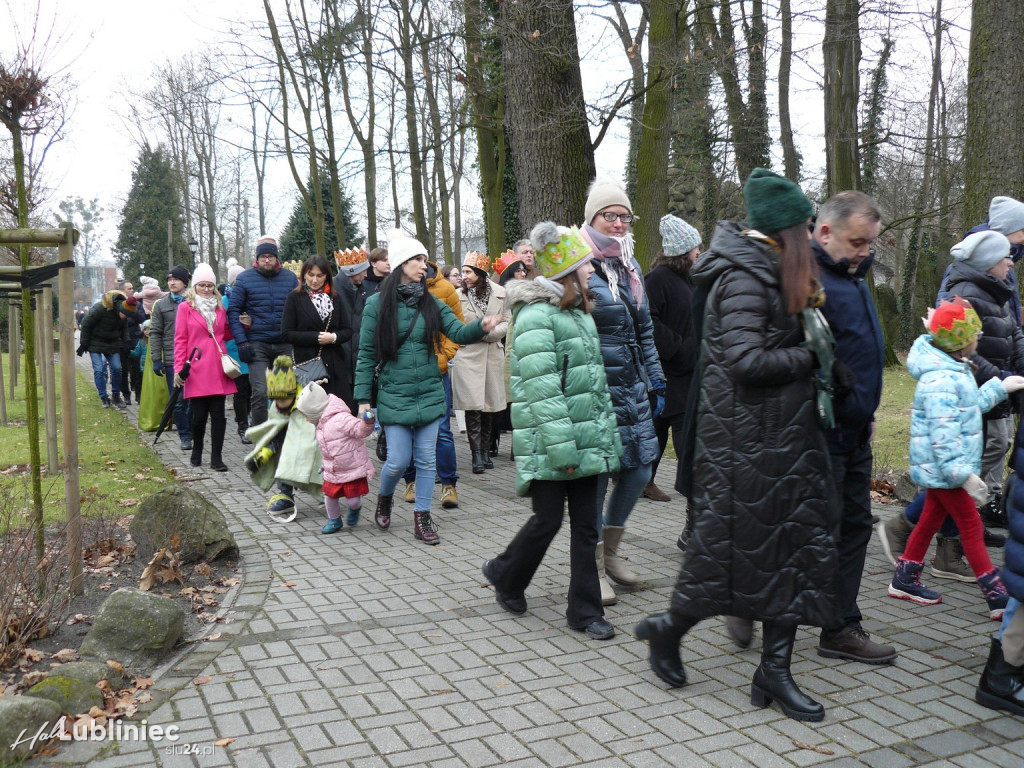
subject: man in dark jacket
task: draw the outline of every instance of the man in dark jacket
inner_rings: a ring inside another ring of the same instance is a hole
[[[834,479],[841,506],[837,539],[838,560],[837,587],[839,625],[822,629],[818,651],[821,656],[878,664],[894,662],[897,656],[894,647],[873,642],[860,624],[862,618],[857,601],[872,525],[870,494],[873,460],[874,413],[880,403],[884,362],[884,343],[879,319],[865,279],[873,259],[872,244],[881,230],[881,213],[876,203],[863,193],[847,190],[825,201],[818,214],[812,249],[818,263],[825,294],[823,312],[836,339],[836,360],[833,371],[836,387],[835,413],[836,427],[827,434]]]
[[[168,293],[153,303],[151,315],[150,344],[150,355],[154,374],[164,377],[169,395],[173,392],[175,375],[174,364],[174,339],[178,306],[185,300],[185,293],[191,280],[191,274],[184,266],[174,265],[167,275]],[[190,424],[190,414],[188,400],[180,396],[176,402],[172,416],[183,451],[190,452],[193,448]]]
[[[135,348],[142,335],[142,324],[147,318],[142,306],[134,297],[134,291],[133,284],[126,280],[121,283],[120,289],[127,297],[123,306],[131,312],[126,317],[128,325],[128,344],[120,350],[122,368],[121,391],[126,404],[131,405],[131,391],[136,392],[136,404],[141,396],[142,373],[139,359],[131,356],[130,351]]]
[[[291,356],[291,346],[282,341],[281,324],[286,298],[299,284],[294,272],[283,268],[278,257],[278,245],[274,238],[265,236],[258,241],[253,267],[244,271],[235,281],[227,311],[230,328],[238,347],[239,360],[248,364],[251,390],[251,424],[255,426],[266,421],[268,414],[266,371],[278,355]],[[250,322],[247,326],[239,318],[246,314]]]
[[[122,410],[127,407],[120,394],[122,375],[120,349],[128,344],[128,333],[126,316],[131,310],[124,308],[125,294],[118,289],[106,293],[89,311],[81,323],[78,356],[90,353],[96,387],[104,408],[114,405]],[[108,366],[111,395],[107,396]]]

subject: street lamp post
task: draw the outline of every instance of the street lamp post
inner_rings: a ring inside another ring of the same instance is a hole
[[[193,265],[193,269],[195,266],[195,260],[199,245],[197,241],[193,237],[188,243],[188,247],[191,253]]]

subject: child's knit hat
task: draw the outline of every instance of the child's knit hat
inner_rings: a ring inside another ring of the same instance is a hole
[[[925,324],[932,337],[933,345],[946,352],[953,352],[963,349],[972,343],[982,331],[982,322],[967,300],[955,295],[950,301],[944,301],[935,309],[929,309]]]
[[[267,395],[270,399],[288,398],[295,395],[298,389],[297,381],[293,367],[293,360],[288,355],[281,355],[274,359],[272,368],[266,371]]]
[[[304,387],[296,402],[296,408],[311,424],[317,424],[322,416],[328,404],[328,395],[321,385],[314,381]]]

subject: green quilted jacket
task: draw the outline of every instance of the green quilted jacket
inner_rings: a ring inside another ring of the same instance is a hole
[[[425,337],[425,324],[420,316],[408,338],[399,349],[397,359],[384,365],[379,378],[377,416],[379,423],[413,427],[422,426],[443,417],[447,411],[441,373],[436,352],[428,349]],[[379,359],[374,339],[380,302],[379,292],[368,297],[362,316],[354,396],[358,403],[369,403],[374,369]],[[482,338],[484,334],[480,319],[464,326],[444,302],[432,296],[440,309],[442,333],[457,344],[470,344]],[[398,306],[398,339],[403,338],[417,310],[399,301]]]
[[[590,315],[578,310],[559,310],[559,296],[536,281],[510,281],[506,299],[513,310],[514,336],[509,343],[511,416],[513,427],[513,450],[517,468],[516,493],[525,496],[533,480],[568,480],[618,470],[622,448],[607,383],[596,327]]]

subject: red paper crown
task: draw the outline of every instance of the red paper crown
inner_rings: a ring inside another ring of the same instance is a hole
[[[494,262],[494,269],[497,275],[501,276],[510,265],[521,260],[512,250],[507,250]]]

